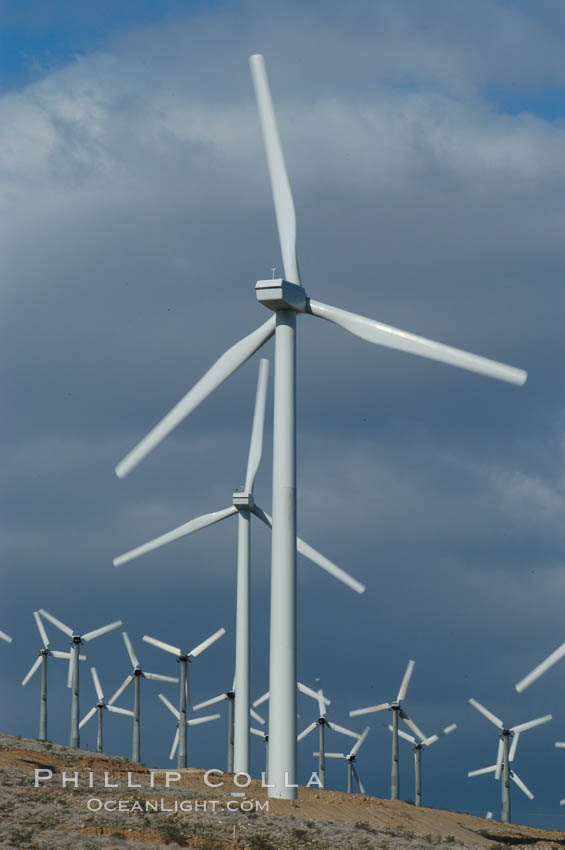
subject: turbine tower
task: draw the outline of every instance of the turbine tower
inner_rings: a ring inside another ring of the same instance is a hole
[[[301,284],[296,253],[296,222],[295,211],[262,55],[253,55],[250,61],[266,153],[283,260],[285,279],[257,281],[256,288],[257,299],[275,314],[256,330],[229,348],[185,396],[116,467],[117,476],[124,477],[211,393],[250,358],[271,336],[275,335],[275,374],[273,448],[273,519],[271,585],[270,686],[272,697],[270,722],[270,771],[273,787],[268,790],[271,797],[291,799],[296,798],[296,557],[296,458],[295,355],[296,317],[298,313],[322,318],[369,342],[442,362],[519,385],[525,382],[527,375],[524,371],[438,343],[309,298]]]
[[[415,767],[415,806],[422,807],[421,778],[421,758],[422,750],[439,740],[439,737],[449,734],[457,728],[455,722],[442,730],[439,734],[435,734],[422,741],[418,741],[415,737],[406,733],[398,729],[398,735],[413,744]],[[393,726],[388,724],[388,729],[393,733]]]
[[[122,620],[115,621],[109,624],[81,635],[76,633],[69,627],[56,618],[44,609],[40,609],[39,613],[71,638],[71,656],[69,660],[69,673],[67,685],[72,688],[70,736],[70,747],[80,747],[79,724],[79,648],[81,644],[96,638],[122,625]]]
[[[250,732],[255,735],[262,738],[264,742],[265,746],[265,763],[264,780],[267,784],[269,781],[268,777],[269,747],[269,735],[265,732],[251,727]]]
[[[360,748],[364,742],[369,732],[371,727],[366,727],[363,733],[357,737],[357,741],[348,754],[338,753],[326,753],[326,758],[337,758],[345,760],[347,764],[347,793],[353,793],[353,777],[357,782],[359,790],[362,794],[366,793],[365,789],[358,774],[354,765],[355,760]],[[313,756],[320,756],[319,752],[314,752]]]
[[[482,769],[472,771],[468,773],[470,777],[487,773],[494,772],[497,780],[502,776],[501,810],[501,822],[510,823],[511,812],[510,805],[510,779],[512,779],[529,798],[533,800],[533,795],[513,770],[510,769],[510,763],[514,758],[520,734],[527,730],[548,722],[552,719],[552,715],[546,715],[527,722],[510,727],[505,727],[503,721],[491,712],[475,699],[469,699],[470,704],[500,730],[499,743],[496,764]],[[510,738],[513,738],[511,746],[509,744]]]
[[[186,743],[186,727],[209,722],[220,718],[220,714],[205,716],[196,718],[186,719],[183,725],[180,712],[163,694],[159,693],[159,698],[174,716],[177,720],[177,729],[170,752],[169,759],[173,759],[182,734]]]
[[[121,633],[133,668],[131,673],[126,677],[121,685],[108,702],[108,707],[114,704],[119,697],[133,681],[134,685],[133,733],[132,738],[132,762],[136,763],[140,763],[140,682],[141,678],[167,682],[177,683],[179,679],[175,677],[151,673],[142,670],[128,635],[125,631]]]
[[[235,515],[238,519],[235,664],[234,741],[233,769],[237,772],[249,773],[250,657],[250,545],[251,515],[255,516],[271,529],[272,523],[271,517],[254,501],[254,485],[262,454],[265,410],[269,361],[261,358],[259,370],[252,429],[245,482],[243,492],[234,492],[230,507],[195,518],[170,531],[115,558],[113,564],[117,567],[174,541]],[[314,563],[357,592],[362,593],[366,589],[363,585],[302,540],[297,537],[297,550]],[[180,742],[179,757],[184,748]]]
[[[143,635],[143,640],[175,656],[180,664],[180,686],[179,709],[179,727],[178,768],[185,768],[187,764],[186,719],[186,712],[189,695],[188,662],[190,662],[225,634],[225,628],[220,629],[196,646],[189,652],[183,653],[180,648],[175,647],[147,635]]]
[[[423,741],[427,737],[416,725],[405,712],[402,706],[414,668],[415,662],[410,660],[407,666],[395,701],[350,711],[349,715],[353,717],[387,710],[391,710],[393,715],[392,730],[392,756],[391,779],[391,799],[395,800],[399,798],[398,738],[399,734],[398,723],[399,716],[403,721]]]
[[[43,741],[47,741],[47,660],[49,655],[58,658],[71,659],[71,653],[51,650],[48,637],[38,612],[36,610],[33,614],[43,645],[36,660],[22,681],[22,686],[25,686],[41,665],[42,671],[41,680],[39,734],[39,740]],[[86,660],[86,656],[80,655],[78,660]]]
[[[97,742],[96,753],[103,753],[103,712],[105,709],[111,712],[123,715],[133,716],[133,711],[117,707],[106,703],[96,668],[92,667],[90,669],[96,692],[98,698],[96,703],[79,723],[79,730],[97,713],[98,717],[97,738]]]

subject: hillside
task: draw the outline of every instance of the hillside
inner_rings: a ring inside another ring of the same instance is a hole
[[[205,785],[203,769],[182,770],[179,782],[173,774],[166,788],[166,772],[131,764],[125,759],[93,754],[80,750],[0,735],[0,847],[42,850],[104,850],[188,847],[215,850],[293,850],[300,847],[315,850],[414,850],[443,845],[453,848],[565,848],[565,833],[510,826],[463,814],[415,807],[404,802],[384,800],[356,794],[300,788],[298,802],[269,800],[259,782],[253,779],[244,797],[231,795],[239,790],[228,775],[210,777],[213,782],[225,781],[222,787],[214,788]],[[63,788],[64,773],[69,784]],[[36,775],[42,779],[36,788]]]

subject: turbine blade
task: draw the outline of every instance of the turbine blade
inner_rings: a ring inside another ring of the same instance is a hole
[[[45,648],[49,648],[49,642],[47,634],[40,616],[38,612],[34,610],[33,614],[41,639]]]
[[[44,609],[39,609],[39,613],[46,619],[70,637],[74,636],[73,635],[73,630],[67,626]]]
[[[134,717],[134,712],[130,710],[124,709],[113,705],[107,704],[106,707],[111,712]]]
[[[412,660],[410,660],[405,671],[401,684],[397,697],[397,702],[400,702],[405,699],[406,694],[408,687],[413,671],[415,662]]]
[[[97,706],[94,706],[83,718],[79,723],[79,729],[83,727],[95,714],[97,710]]]
[[[304,694],[309,696],[317,701],[319,700],[318,692],[300,682],[297,682],[297,687],[300,692]],[[331,701],[323,695],[323,700],[326,706],[331,705]],[[256,703],[253,704],[256,705]]]
[[[133,680],[134,676],[130,674],[126,678],[110,699],[107,704],[108,707],[113,704],[124,691]]]
[[[317,722],[313,722],[303,730],[297,737],[297,742],[301,741],[304,738],[311,732],[315,729],[316,729],[318,725]]]
[[[488,719],[492,723],[498,728],[502,730],[503,728],[503,722],[491,712],[476,700],[473,698],[469,699],[469,703],[474,707]]]
[[[534,795],[527,787],[515,772],[512,769],[510,772],[510,777],[529,799],[532,800],[534,799]]]
[[[96,669],[93,667],[90,668],[97,696],[99,701],[104,702],[104,696],[98,675]]]
[[[117,628],[122,625],[122,621],[118,620],[111,623],[107,625],[87,633],[82,636],[82,641],[89,641],[102,635]]]
[[[410,717],[408,717],[404,711],[401,711],[401,717],[403,721],[407,726],[413,730],[413,731],[422,742],[426,740],[427,736],[420,729]]]
[[[439,736],[437,734],[433,734],[433,735],[429,737],[422,741],[423,746],[429,746],[438,741],[439,740]]]
[[[565,641],[551,654],[515,685],[515,689],[520,693],[524,690],[531,684],[565,655]]]
[[[142,636],[142,640],[159,648],[177,657],[183,654],[182,653],[181,649],[147,635]]]
[[[226,633],[226,629],[222,627],[194,648],[188,655],[193,658],[196,657],[220,638]]]
[[[125,644],[128,655],[132,664],[133,668],[139,668],[140,665],[132,645],[131,641],[127,632],[122,632],[122,636]]]
[[[330,753],[326,752],[325,754],[325,758],[335,758],[346,759],[347,757],[345,754],[341,753]],[[319,757],[319,752],[317,751],[313,752],[313,756],[318,757]]]
[[[122,479],[143,459],[203,401],[254,354],[274,333],[277,318],[273,315],[257,329],[230,347],[212,366],[194,386],[172,409],[137,445],[115,468],[116,475]]]
[[[555,742],[555,747],[558,748],[565,748],[565,742]]]
[[[269,691],[266,692],[252,703],[253,707],[257,707],[261,704],[269,699]]]
[[[339,725],[329,721],[326,721],[327,724],[332,730],[351,737],[358,739],[359,735],[357,733],[347,729]]]
[[[117,557],[113,560],[113,564],[117,567],[144,554],[159,548],[181,538],[218,522],[236,513],[237,509],[233,505],[225,509],[206,514],[191,520],[174,529],[135,548]]]
[[[22,681],[22,686],[25,686],[40,666],[42,662],[42,657],[40,654]]]
[[[262,358],[260,362],[253,421],[245,484],[245,493],[252,493],[256,476],[262,455],[264,424],[269,364],[267,359]]]
[[[220,719],[221,715],[219,714],[215,714],[211,715],[198,718],[193,718],[187,721],[187,725],[191,726],[193,725],[197,725]]]
[[[163,703],[170,711],[176,718],[178,721],[180,718],[180,713],[176,707],[172,704],[168,698],[161,693],[159,693],[158,696]]]
[[[364,787],[357,772],[355,767],[353,765],[352,768],[352,772],[357,781],[359,789],[362,794],[365,794],[366,792]]]
[[[371,727],[367,726],[365,729],[354,745],[349,754],[350,757],[355,756],[364,742],[369,732]]]
[[[325,701],[322,689],[319,689],[317,693],[318,698],[318,702],[319,716],[321,717],[325,717],[326,711],[325,705]]]
[[[414,745],[418,744],[417,743],[417,739],[413,736],[405,732],[401,729],[398,729],[398,736],[406,740],[407,740]],[[388,729],[392,732],[394,731],[393,726],[389,724]]]
[[[454,731],[457,727],[457,724],[453,723],[448,726],[444,728],[442,734],[445,735],[449,734]]]
[[[358,716],[371,713],[379,712],[386,709],[390,709],[391,707],[390,703],[384,703],[377,705],[373,706],[350,711],[348,716]]]
[[[148,679],[153,680],[165,682],[178,683],[180,678],[174,677],[158,674],[144,672],[143,676]]]
[[[495,769],[495,778],[496,780],[500,779],[503,761],[503,757],[504,745],[502,739],[499,739]]]
[[[220,695],[193,706],[193,712],[209,706],[228,699],[227,694],[225,693]]]
[[[179,729],[177,728],[173,741],[169,757],[170,760],[173,760],[175,754],[179,743]]]
[[[0,639],[1,639],[9,643],[11,643],[13,639],[13,638],[4,632],[0,630]]]
[[[512,727],[510,731],[520,733],[527,730],[543,724],[552,720],[552,715],[550,714]]]
[[[265,737],[265,733],[252,727],[250,727],[250,733],[254,734],[259,737],[263,738]]]
[[[52,650],[50,653],[53,657],[59,659],[63,659],[61,658],[67,659],[71,656],[69,652],[64,652]],[[79,656],[79,659],[84,660],[85,660],[85,656]]]
[[[307,312],[336,324],[353,334],[369,342],[441,362],[467,370],[518,385],[523,385],[527,378],[527,372],[505,364],[430,340],[362,316],[309,299]]]
[[[296,220],[294,204],[287,173],[263,57],[260,53],[250,56],[250,63],[267,159],[285,275],[287,280],[296,284],[301,284],[296,253]]]
[[[297,551],[304,556],[346,585],[361,594],[365,591],[365,586],[297,536]],[[254,505],[253,512],[260,519],[270,528],[272,528],[272,518],[257,505]]]
[[[250,708],[250,716],[258,722],[264,725],[266,721],[258,713],[253,710],[253,708]]]
[[[515,756],[520,735],[520,732],[515,732],[513,738],[511,746],[509,752],[509,762],[512,762]]]
[[[491,766],[480,769],[468,772],[468,777],[471,777],[488,773],[492,773],[496,771],[496,765]]]

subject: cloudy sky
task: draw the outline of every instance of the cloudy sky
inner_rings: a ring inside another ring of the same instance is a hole
[[[27,736],[37,735],[38,680],[19,686],[40,645],[31,612],[43,606],[80,633],[121,617],[147,670],[175,674],[174,659],[140,641],[145,632],[188,649],[223,624],[229,633],[190,668],[195,702],[229,688],[233,674],[236,522],[229,520],[117,570],[112,557],[201,513],[226,507],[244,479],[259,358],[249,361],[124,482],[112,468],[227,347],[268,318],[254,297],[254,282],[282,266],[248,63],[249,53],[264,52],[297,210],[299,255],[304,286],[312,297],[528,370],[523,389],[372,346],[327,323],[303,317],[298,322],[298,519],[301,536],[368,585],[361,598],[299,558],[299,675],[309,685],[320,676],[336,722],[348,725],[347,710],[394,698],[408,659],[417,661],[405,707],[429,735],[454,721],[459,729],[424,755],[423,795],[427,805],[477,812],[499,811],[499,790],[490,776],[467,779],[466,771],[494,763],[497,732],[466,702],[473,695],[511,725],[551,711],[554,722],[523,735],[514,766],[536,797],[532,803],[513,788],[513,818],[532,825],[562,826],[565,764],[553,741],[565,738],[563,662],[519,697],[513,684],[565,639],[563,378],[565,125],[564,17],[558,0],[475,0],[312,2],[105,2],[94,5],[8,1],[2,8],[0,123],[2,233],[3,559],[0,628],[15,638],[1,646],[2,731]],[[261,526],[253,535],[253,695],[268,687],[269,537]],[[87,667],[94,662],[110,695],[130,669],[117,631],[90,644],[82,671],[81,714],[95,702]],[[175,724],[157,699],[158,683],[143,686],[142,757],[149,766],[165,765]],[[379,713],[357,763],[370,794],[389,794],[390,736]],[[226,718],[188,738],[190,764],[224,767]],[[60,743],[69,739],[65,664],[52,662],[49,736]],[[271,509],[271,385],[257,501]],[[130,721],[112,716],[107,723],[108,750],[130,753]],[[401,745],[401,798],[413,798],[412,753]],[[315,769],[312,737],[299,745],[301,782]],[[299,726],[315,719],[315,704],[301,697]],[[330,764],[329,784],[344,788],[345,765]],[[262,770],[262,744],[253,739],[253,772]],[[82,744],[95,747],[95,724],[83,730]],[[49,627],[53,648],[66,648],[66,638]],[[261,350],[272,362],[273,342]]]

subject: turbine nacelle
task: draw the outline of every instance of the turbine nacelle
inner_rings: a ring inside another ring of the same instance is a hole
[[[283,310],[287,309],[302,313],[307,312],[308,299],[305,291],[302,286],[285,280],[281,279],[258,280],[255,287],[257,300],[265,306],[274,311]]]
[[[245,510],[252,511],[255,506],[254,498],[251,492],[238,492],[236,491],[233,495],[233,505],[238,511]]]

